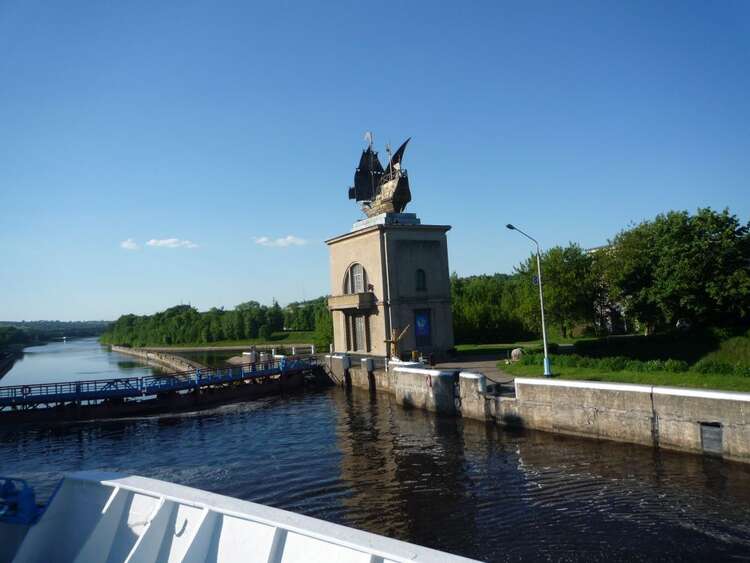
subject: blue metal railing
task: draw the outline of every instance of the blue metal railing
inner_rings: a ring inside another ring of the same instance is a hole
[[[273,361],[253,364],[244,364],[227,368],[217,368],[199,369],[168,374],[124,378],[88,380],[54,383],[45,383],[0,387],[0,407],[79,401],[91,401],[122,398],[135,398],[179,391],[188,391],[203,387],[232,383],[255,378],[295,372],[311,368],[316,364],[315,356],[301,359],[282,359]]]

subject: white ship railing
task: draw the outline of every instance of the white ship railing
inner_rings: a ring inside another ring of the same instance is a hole
[[[142,477],[90,471],[75,473],[64,479],[38,523],[31,527],[22,542],[13,561],[20,562],[215,562],[233,561],[274,563],[309,562],[377,563],[398,562],[467,562],[472,560],[290,512],[175,484]]]

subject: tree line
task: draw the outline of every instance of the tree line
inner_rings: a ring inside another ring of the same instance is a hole
[[[275,300],[270,307],[253,301],[243,303],[230,310],[216,307],[202,313],[190,305],[180,305],[152,315],[124,315],[114,322],[100,339],[105,343],[138,347],[181,344],[207,344],[219,341],[257,339],[270,342],[283,330],[315,331],[315,341],[323,346],[330,342],[332,331],[325,297],[310,301],[291,303],[283,309]]]
[[[11,346],[28,345],[43,343],[55,339],[59,339],[63,337],[81,337],[98,336],[106,330],[109,324],[105,321],[0,321],[0,348]]]
[[[743,223],[727,210],[718,212],[706,207],[693,214],[684,211],[672,211],[622,230],[604,247],[586,251],[575,243],[549,248],[541,256],[546,322],[553,332],[562,337],[570,336],[574,329],[596,334],[641,331],[645,333],[671,329],[677,326],[720,327],[745,326],[750,319],[750,223]],[[508,342],[540,336],[540,316],[536,256],[532,255],[517,267],[512,275],[452,277],[454,329],[457,342]]]

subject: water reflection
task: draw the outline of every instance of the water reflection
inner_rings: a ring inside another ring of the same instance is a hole
[[[742,465],[709,458],[616,443],[592,441],[537,432],[507,431],[471,421],[439,418],[419,411],[402,411],[384,395],[374,404],[358,391],[338,397],[341,407],[339,444],[343,453],[342,478],[351,484],[355,493],[346,503],[351,524],[407,540],[486,559],[562,559],[585,560],[614,557],[618,559],[672,559],[677,560],[740,556],[750,547],[750,469]]]

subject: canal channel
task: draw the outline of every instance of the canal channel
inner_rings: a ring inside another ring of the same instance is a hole
[[[750,466],[721,460],[618,443],[589,440],[530,431],[508,431],[473,421],[441,417],[397,406],[386,393],[372,398],[367,391],[331,389],[268,398],[194,413],[86,423],[0,429],[0,474],[26,477],[43,497],[49,495],[61,474],[80,469],[99,468],[150,476],[274,506],[486,561],[521,560],[744,560],[750,552]],[[0,385],[152,374],[152,368],[105,350],[93,338],[28,349],[25,355],[1,381]]]

